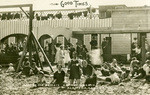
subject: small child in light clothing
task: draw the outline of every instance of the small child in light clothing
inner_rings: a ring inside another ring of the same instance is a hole
[[[40,71],[38,75],[38,83],[46,83],[46,78],[45,80],[44,72]]]
[[[111,84],[115,84],[113,85],[118,84],[120,83],[120,79],[117,73],[113,71],[110,71],[111,75],[109,77],[111,80]]]
[[[15,72],[15,70],[12,63],[10,63],[8,68],[6,72],[9,73]]]

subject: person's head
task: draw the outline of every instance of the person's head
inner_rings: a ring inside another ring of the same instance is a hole
[[[69,48],[68,44],[65,48],[67,51]]]
[[[50,42],[46,41],[46,45],[47,44]]]
[[[125,72],[127,73],[125,74],[127,74],[131,73],[130,72],[129,68],[128,70],[127,68]]]
[[[72,45],[71,43],[70,48],[73,48],[73,44]]]
[[[20,51],[23,51],[23,47],[20,47]]]
[[[82,55],[79,55],[78,58],[81,59],[82,59]]]
[[[103,38],[103,41],[106,41],[106,38]]]
[[[33,62],[33,67],[37,66],[36,65],[36,62]]]
[[[57,67],[58,71],[61,71],[62,69],[62,65],[58,64]]]
[[[86,60],[84,60],[83,59],[82,64],[83,67],[87,67],[88,64]]]
[[[137,60],[137,58],[135,57],[133,57],[132,60]]]
[[[5,53],[5,50],[1,50],[1,53]]]
[[[57,42],[56,47],[60,47],[61,45],[62,44],[58,43]]]
[[[136,41],[137,39],[135,36],[134,40]]]
[[[146,64],[149,65],[150,65],[150,60],[146,60]]]
[[[140,62],[137,60],[133,60],[132,64],[140,65]]]
[[[44,72],[43,71],[39,71],[38,76],[40,79],[44,77]]]
[[[114,70],[110,70],[110,74],[114,74],[116,72]]]
[[[117,60],[114,58],[112,61],[112,62],[114,65],[117,64]]]
[[[11,64],[10,62],[9,66],[13,66],[12,62]]]
[[[29,67],[30,66],[30,62],[28,60],[24,65],[26,66],[24,67]]]
[[[121,69],[122,71],[126,71],[126,67],[124,66],[122,66]]]
[[[86,45],[83,45],[83,48],[86,48]]]
[[[64,48],[63,44],[62,46],[61,44],[60,49],[63,50]]]
[[[73,52],[73,57],[75,60],[77,56],[76,52]]]
[[[138,50],[140,47],[140,45],[137,45]]]
[[[26,56],[25,61],[25,62],[29,60],[28,59]]]

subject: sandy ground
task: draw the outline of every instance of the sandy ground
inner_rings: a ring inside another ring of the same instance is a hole
[[[124,94],[129,95],[133,94],[140,95],[150,95],[150,85],[148,84],[143,84],[144,80],[132,80],[126,83],[122,83],[119,85],[100,85],[98,80],[98,82],[97,86],[88,90],[81,90],[83,89],[75,90],[66,90],[60,91],[59,87],[42,87],[31,89],[34,85],[35,82],[37,82],[37,76],[32,76],[27,78],[23,77],[19,79],[20,78],[14,78],[10,75],[8,75],[8,73],[3,72],[5,71],[4,69],[0,75],[0,95],[110,95],[116,95],[116,94],[120,95]],[[46,77],[47,82],[51,82],[52,78],[52,76],[47,76],[49,77]],[[68,80],[67,77],[66,80]],[[48,67],[47,69],[49,69]]]

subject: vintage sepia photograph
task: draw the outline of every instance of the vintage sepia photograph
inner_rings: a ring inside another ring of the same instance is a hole
[[[150,93],[150,0],[0,0],[0,95],[149,95]]]

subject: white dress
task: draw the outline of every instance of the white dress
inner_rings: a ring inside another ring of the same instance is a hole
[[[71,51],[67,50],[64,50],[64,63],[67,63],[71,61],[70,55],[69,52]]]
[[[60,60],[60,47],[56,47],[56,52],[55,59],[55,63],[58,63]]]
[[[39,52],[39,55],[41,62],[44,62],[44,57],[42,53],[43,52]]]
[[[101,58],[101,53],[100,49],[96,49],[92,50],[89,52],[90,56],[91,63],[94,65],[99,65],[103,63],[102,56]]]

